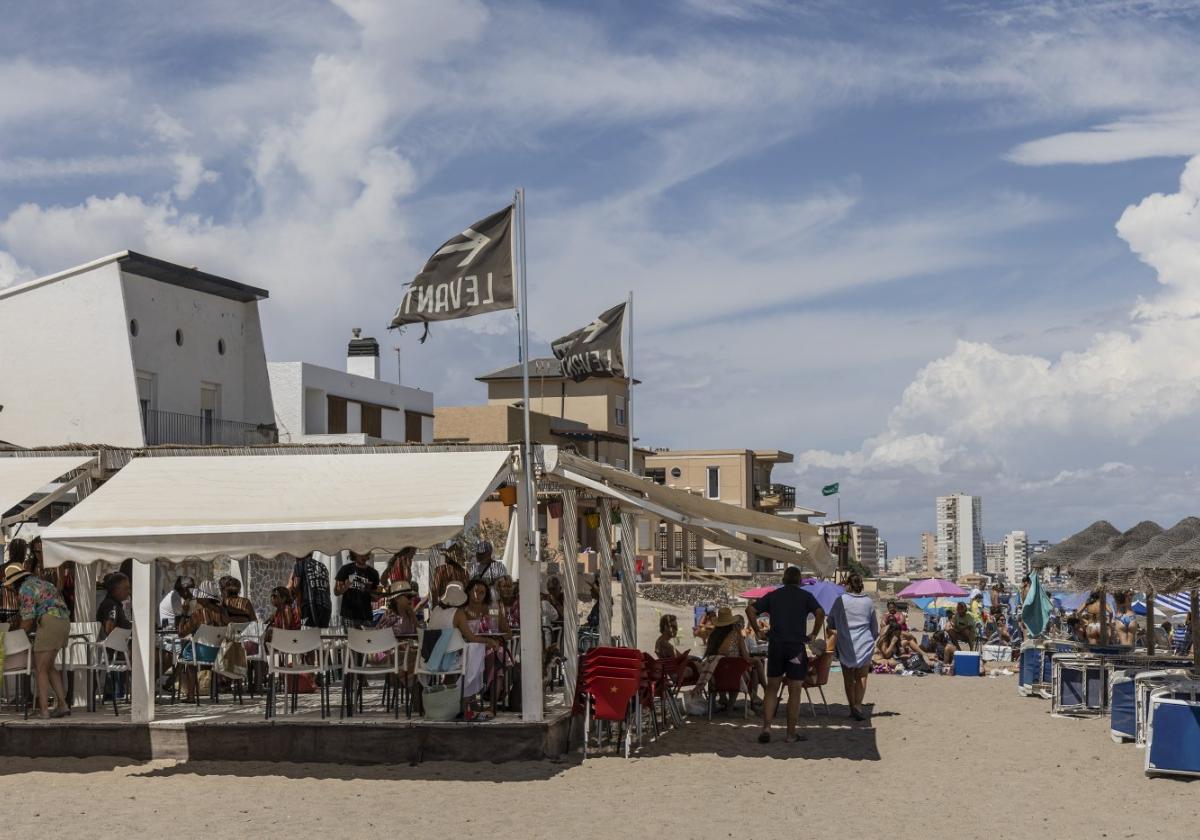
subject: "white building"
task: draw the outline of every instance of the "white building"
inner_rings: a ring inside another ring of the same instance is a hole
[[[1018,530],[1007,534],[1004,541],[1005,551],[1005,574],[1009,582],[1017,585],[1029,570],[1032,551],[1026,531]]]
[[[961,493],[936,498],[936,545],[937,565],[949,578],[956,579],[964,574],[983,573],[985,569],[985,556],[981,518],[981,498]]]
[[[129,251],[125,251],[0,291],[0,439],[27,447],[71,443],[139,447],[158,444],[223,444],[270,443],[276,439],[258,305],[268,292],[224,278]]]
[[[343,371],[303,362],[284,362],[267,364],[280,442],[307,443],[430,443],[433,439],[433,393],[382,381],[379,377],[379,344],[374,338],[363,338],[356,329],[347,350],[347,370]]]
[[[1002,577],[1005,572],[1005,542],[1000,542],[996,543],[985,543],[984,549],[986,573],[991,576]]]
[[[922,563],[921,559],[915,556],[901,555],[897,555],[887,559],[887,569],[890,574],[904,574],[912,571],[916,571],[920,570]]]

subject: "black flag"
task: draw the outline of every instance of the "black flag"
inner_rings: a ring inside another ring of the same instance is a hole
[[[605,312],[589,325],[552,342],[552,350],[555,357],[561,361],[564,375],[578,382],[594,377],[626,378],[622,354],[622,336],[626,304],[622,303]]]
[[[394,314],[390,327],[395,328],[410,324],[457,319],[515,307],[510,237],[513,209],[510,205],[473,225],[444,243],[429,259],[422,270],[408,286],[403,299]]]

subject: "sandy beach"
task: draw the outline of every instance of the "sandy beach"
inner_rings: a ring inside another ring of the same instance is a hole
[[[1195,836],[1196,792],[1186,781],[1145,779],[1139,749],[1110,742],[1106,720],[1051,719],[1047,701],[1017,696],[1014,677],[872,677],[868,692],[869,722],[850,722],[836,673],[828,692],[832,714],[802,717],[806,743],[758,745],[756,723],[737,713],[667,732],[630,761],[615,756],[522,763],[427,763],[416,766],[291,765],[274,763],[134,762],[122,759],[1,759],[0,772],[21,788],[21,807],[8,810],[7,826],[14,835],[26,835],[54,821],[70,823],[85,814],[91,833],[159,834],[173,829],[266,837],[312,837],[345,829],[436,836],[451,830],[493,838],[610,838],[632,828],[674,837],[775,837],[784,832],[817,832],[918,839],[943,830],[961,838],[1065,835],[1174,838]],[[653,642],[648,625],[664,607],[643,603],[640,612],[644,646]]]

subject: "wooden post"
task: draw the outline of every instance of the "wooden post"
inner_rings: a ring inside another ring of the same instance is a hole
[[[1156,630],[1155,623],[1155,595],[1153,590],[1148,590],[1146,594],[1147,624],[1147,655],[1152,657],[1155,653]]]

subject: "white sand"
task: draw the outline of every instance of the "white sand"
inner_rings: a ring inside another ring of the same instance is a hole
[[[1047,701],[1016,696],[1014,678],[872,677],[867,698],[875,713],[867,725],[848,721],[839,684],[829,686],[833,716],[801,719],[807,743],[758,745],[755,724],[736,715],[668,732],[631,761],[614,757],[503,764],[428,763],[417,766],[373,767],[255,763],[190,763],[0,758],[7,785],[5,828],[10,836],[78,829],[85,814],[90,836],[212,832],[231,837],[383,836],[509,838],[731,837],[740,838],[803,836],[914,838],[1032,837],[1193,838],[1200,801],[1194,784],[1143,777],[1139,749],[1109,741],[1106,720],[1051,719]],[[656,621],[652,605],[641,616]]]

